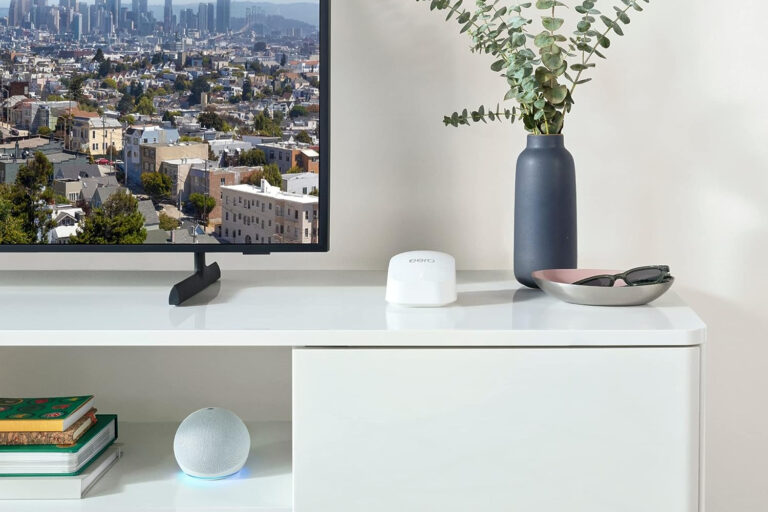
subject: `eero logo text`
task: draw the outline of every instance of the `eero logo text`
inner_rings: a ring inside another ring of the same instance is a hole
[[[435,259],[431,258],[411,258],[408,263],[435,263]]]

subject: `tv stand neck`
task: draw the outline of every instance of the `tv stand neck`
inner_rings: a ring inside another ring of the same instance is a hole
[[[173,286],[169,296],[169,305],[178,306],[202,291],[220,279],[221,273],[219,266],[216,262],[206,266],[205,252],[196,252],[194,255],[194,274]]]

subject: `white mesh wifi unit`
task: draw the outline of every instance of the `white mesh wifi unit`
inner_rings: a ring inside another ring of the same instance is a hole
[[[199,410],[191,414],[180,424],[174,439],[174,455],[181,470],[188,475],[199,478],[210,479],[220,479],[234,474],[241,470],[246,463],[250,450],[250,436],[246,426],[238,416],[229,410],[211,407]]]
[[[448,305],[457,300],[455,259],[451,255],[434,251],[413,251],[396,255],[390,260],[387,281],[386,298],[387,302],[401,306],[414,307],[438,307]]]

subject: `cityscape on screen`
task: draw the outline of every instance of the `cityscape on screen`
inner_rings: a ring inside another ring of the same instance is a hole
[[[141,0],[121,4],[119,0],[75,1],[11,0],[8,9],[0,9],[0,232],[0,245],[70,244],[75,245],[252,244],[317,244],[321,238],[321,164],[320,4],[318,0],[290,2],[285,0],[200,3],[166,0],[161,5]]]

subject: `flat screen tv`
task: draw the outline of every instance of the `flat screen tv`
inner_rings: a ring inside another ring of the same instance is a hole
[[[57,80],[3,83],[2,138],[0,145],[0,252],[194,252],[197,277],[206,276],[205,252],[232,252],[255,254],[328,251],[329,243],[329,52],[330,0],[308,0],[295,3],[267,2],[256,7],[231,3],[231,9],[182,9],[181,13],[157,22],[151,13],[129,13],[127,22],[104,31],[92,27],[86,34],[81,27],[60,28],[62,44],[39,46],[31,29],[28,41],[20,43],[49,63]],[[5,72],[22,76],[25,60]],[[218,267],[205,281],[218,279]]]

